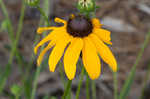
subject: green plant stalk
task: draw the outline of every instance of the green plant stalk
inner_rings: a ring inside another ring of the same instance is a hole
[[[4,2],[3,4],[3,0],[0,0],[0,4],[5,17],[8,23],[7,22],[8,34],[12,44],[10,45],[13,45],[13,43],[15,40],[15,38],[12,24],[8,14],[8,12],[6,8]],[[16,52],[14,53],[16,53],[16,57],[20,65],[21,63],[22,65],[22,60],[18,57],[19,55],[19,53],[16,48]],[[10,47],[13,48],[13,46]],[[21,21],[21,20],[20,19],[20,21]]]
[[[36,71],[33,83],[33,89],[31,95],[31,99],[35,99],[35,95],[37,87],[37,83],[38,77],[40,73],[41,69],[42,66],[39,66],[36,70]]]
[[[118,85],[117,78],[117,72],[113,72],[113,79],[114,83],[113,81],[114,87],[114,99],[118,99],[118,94],[117,90],[118,86],[116,85]]]
[[[31,56],[31,60],[28,64],[27,67],[24,78],[26,78],[30,73],[31,67],[32,69],[32,65],[34,62],[35,58],[35,54],[33,52]],[[33,46],[34,48],[34,45],[38,43],[39,39],[38,40],[38,35],[36,35],[35,38]],[[42,24],[43,18],[40,18],[39,26]],[[45,19],[45,21],[46,21],[46,20]]]
[[[65,78],[64,80],[65,77],[63,71],[63,65],[61,60],[59,63],[59,70],[62,83],[63,81],[64,87],[65,85]]]
[[[24,87],[25,87],[24,89],[26,88],[26,82],[28,81],[28,78],[27,78],[29,75],[30,74],[30,71],[32,67],[32,64],[33,64],[35,57],[34,53],[32,53],[32,56],[31,56],[32,58],[28,65],[27,65],[27,68],[24,77],[23,77]],[[43,14],[41,14],[41,18],[40,18],[39,27],[42,23],[43,22],[43,19],[48,23],[46,18],[42,18],[47,15],[43,12],[44,13],[44,16],[43,16]],[[34,45],[37,44],[38,41],[38,35],[35,36],[35,44],[32,45]],[[30,96],[29,95],[26,98],[29,98]],[[43,11],[42,9],[40,12],[41,13],[41,11]],[[42,47],[42,50],[44,47]],[[32,94],[33,92],[31,93]],[[40,8],[41,9],[41,8]],[[33,90],[32,90],[33,91]],[[35,91],[35,90],[34,90]],[[27,93],[28,94],[28,93]]]
[[[94,80],[91,81],[92,87],[92,99],[96,99],[96,85]]]
[[[66,99],[66,97],[71,90],[71,88],[72,80],[68,80],[65,90],[64,95],[63,93],[62,99]]]
[[[37,8],[40,12],[40,13],[43,17],[47,25],[51,25],[49,24],[49,20],[47,16],[49,16],[45,14],[43,10],[43,8],[42,10],[38,4]]]
[[[15,54],[17,47],[18,43],[21,33],[21,32],[23,25],[24,14],[25,10],[25,5],[23,1],[21,12],[21,15],[19,21],[18,28],[16,36],[16,40],[14,42],[11,53],[10,58],[8,63],[11,64],[12,64],[13,58],[13,57]]]
[[[74,99],[79,99],[80,90],[82,85],[83,78],[85,73],[84,67],[82,65],[81,75],[80,73],[80,78],[77,90],[76,94],[76,98]]]
[[[87,73],[86,74],[86,99],[90,99],[89,86],[89,82],[90,80]]]
[[[129,92],[131,88],[132,83],[133,83],[136,70],[136,68],[143,54],[144,50],[147,46],[149,42],[150,38],[150,32],[146,35],[146,39],[145,39],[142,47],[139,53],[138,54],[137,58],[134,65],[133,66],[129,75],[126,81],[125,80],[125,84],[124,84],[120,94],[119,99],[126,99],[126,97],[127,97]]]
[[[31,99],[34,99],[35,96],[36,90],[37,89],[37,80],[38,80],[38,76],[39,76],[41,69],[42,66],[39,67],[36,69],[35,77],[34,77],[34,81],[33,81],[33,89],[31,94]],[[44,0],[44,4],[43,4],[45,8],[44,8],[45,12],[47,13],[45,14],[44,12],[43,13],[44,13],[44,16],[48,16],[49,15],[49,3],[50,3],[50,0]],[[45,24],[48,25],[48,22],[47,22],[48,20],[45,21]],[[43,36],[45,35],[43,34]],[[44,48],[42,47],[42,49]],[[43,11],[43,10],[42,11]],[[40,11],[41,12],[41,11]],[[43,15],[43,14],[42,14]]]
[[[12,45],[11,43],[12,46],[15,39],[13,27],[11,21],[9,17],[8,12],[4,3],[3,4],[3,0],[0,0],[0,4],[5,17],[8,23],[7,26],[8,30],[8,34],[10,39],[12,41]],[[17,59],[20,61],[21,61],[18,57]],[[16,50],[16,52],[17,52],[17,51]]]
[[[32,86],[31,79],[33,76],[30,76],[32,67],[35,59],[35,56],[33,52],[31,55],[31,60],[28,64],[27,62],[26,68],[24,72],[22,72],[22,77],[23,89],[25,93],[24,93],[27,99],[30,99],[31,95],[31,91],[30,88],[27,87]],[[33,45],[37,44],[38,40],[38,35],[36,35],[35,38],[34,42],[35,40],[35,44],[33,44]],[[40,20],[41,22],[41,19]]]
[[[71,99],[71,95],[72,97],[71,93],[72,95],[71,90],[71,85],[68,92],[68,93],[66,97],[66,99]]]
[[[6,83],[6,81],[9,75],[10,71],[11,71],[10,66],[7,66],[11,64],[7,64],[5,70],[4,71],[0,76],[0,93],[2,93],[2,89],[3,90]]]
[[[4,0],[0,0],[0,5],[5,16],[8,23],[7,26],[8,24],[8,32],[11,40],[13,41],[15,37],[14,37],[13,33],[13,29],[12,24],[9,17],[7,10],[3,1]]]
[[[0,93],[5,85],[5,83],[11,71],[11,66],[13,59],[13,55],[14,57],[17,47],[17,46],[19,39],[21,33],[22,27],[24,16],[25,9],[25,5],[23,3],[21,10],[21,16],[20,16],[18,29],[16,35],[16,37],[15,41],[13,35],[10,36],[11,40],[13,41],[12,46],[10,57],[7,66],[6,64],[6,69],[3,71],[5,71],[2,78],[1,79],[3,80],[0,80],[1,82],[0,83],[2,84],[0,90],[1,90]],[[2,0],[0,0],[0,3],[2,7],[4,13],[7,20],[9,20],[8,29],[11,33],[8,34],[10,34],[14,33],[13,32],[12,26],[10,22],[10,19],[9,19],[7,11],[4,4]]]
[[[143,84],[143,87],[141,93],[140,99],[144,99],[144,91],[146,87],[148,81],[150,77],[150,63],[148,66],[148,70],[147,70]]]
[[[26,98],[29,99],[30,99],[31,95],[31,90],[27,88],[29,87],[27,86],[32,86],[32,82],[29,80],[33,77],[28,77],[31,73],[30,72],[32,68],[33,62],[34,64],[35,56],[33,52],[31,56],[31,60],[27,65],[27,67],[23,76],[23,80],[22,80],[24,85],[24,89]],[[35,41],[34,39],[35,43],[34,42],[33,47],[36,43],[37,45],[38,40],[39,42],[38,35],[36,35],[35,37]],[[39,26],[42,24],[43,18],[40,18]]]
[[[34,99],[35,97],[35,95],[37,87],[37,83],[38,77],[40,73],[42,67],[40,64],[40,66],[36,68],[36,70],[33,83],[33,88],[31,92],[31,96],[30,99]],[[27,76],[29,76],[30,73],[29,73],[31,69],[35,56],[33,52],[32,56],[32,60],[28,65],[25,75],[24,79],[26,80],[28,80]],[[42,24],[43,18],[40,18],[40,24]],[[41,49],[42,51],[44,48],[44,46],[42,46]],[[37,41],[37,34],[36,36],[35,39],[36,37],[35,41]],[[46,21],[46,20],[45,19],[45,21]],[[26,78],[27,78],[27,79],[26,79]]]

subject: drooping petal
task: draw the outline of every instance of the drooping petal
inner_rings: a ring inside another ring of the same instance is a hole
[[[64,66],[65,72],[66,74],[70,81],[71,80],[74,78],[76,71],[76,64],[80,55],[81,49],[82,51],[83,44],[83,40],[80,38],[73,38],[73,41],[72,39],[71,43],[67,49],[64,56]]]
[[[95,18],[92,19],[92,23],[94,27],[95,28],[99,28],[103,25],[102,24],[101,25],[99,19]]]
[[[66,39],[62,39],[56,43],[56,45],[53,49],[49,57],[49,68],[51,72],[55,72],[54,71],[58,62],[62,56],[65,49],[68,43],[70,42],[71,38],[69,38],[63,37]]]
[[[55,18],[55,22],[59,23],[63,23],[65,25],[68,23],[64,20],[59,18]]]
[[[102,59],[108,64],[109,64],[110,68],[115,72],[117,71],[117,64],[116,60],[114,56],[110,50],[97,36],[93,34],[91,34],[90,37],[95,45],[97,49],[97,50],[99,53]]]
[[[59,27],[40,27],[37,29],[37,33],[40,34],[41,34],[45,31],[50,30],[55,30],[65,27],[63,26]],[[55,22],[62,23],[65,25],[68,23],[64,20],[59,18],[55,18]]]
[[[97,79],[99,77],[101,70],[101,66],[99,57],[96,51],[96,49],[94,45],[89,38],[84,38],[84,43],[82,53],[82,58],[84,66],[87,72],[91,79]]]
[[[38,35],[39,34],[42,34],[44,31],[56,29],[56,27],[39,27],[37,30]]]
[[[93,33],[99,37],[102,41],[108,44],[112,45],[111,39],[111,35],[110,31],[103,29],[95,29],[97,28],[93,29]]]
[[[61,30],[57,30],[57,29],[49,33],[48,36],[47,36],[40,41],[34,48],[34,53],[37,54],[38,48],[47,42],[53,40],[55,41],[59,39],[60,38],[62,38],[60,37],[68,34],[66,33],[65,32],[65,27],[64,29],[62,28]]]
[[[50,42],[47,47],[43,49],[39,56],[37,60],[37,64],[39,67],[43,59],[44,54],[52,47],[55,45],[55,42]]]
[[[38,43],[34,48],[34,53],[37,54],[38,48],[47,42],[51,40],[51,39],[50,35],[51,36],[50,34],[47,36]]]

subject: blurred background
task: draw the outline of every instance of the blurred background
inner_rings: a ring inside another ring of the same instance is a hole
[[[112,39],[113,45],[110,47],[116,58],[118,62],[119,71],[117,76],[118,86],[118,93],[119,93],[135,61],[147,34],[150,29],[150,0],[97,0],[96,4],[101,7],[96,11],[96,17],[99,18],[104,27],[112,32]],[[20,32],[20,35],[18,39],[17,50],[12,56],[12,42],[17,38],[11,39],[8,28],[10,26],[6,26],[7,22],[5,14],[2,9],[2,7],[0,4],[0,99],[14,99],[14,94],[13,89],[16,85],[20,89],[21,99],[29,99],[31,93],[33,81],[36,69],[36,60],[37,56],[34,55],[33,50],[34,46],[41,40],[42,36],[36,34],[36,29],[40,26],[44,26],[41,20],[41,15],[38,9],[29,6],[25,6],[25,11],[23,21],[23,26]],[[53,73],[50,73],[48,67],[47,58],[44,58],[43,66],[37,81],[37,86],[36,95],[35,99],[52,99],[44,97],[53,97],[53,99],[62,99],[60,98],[63,94],[64,88],[60,75],[59,68]],[[147,75],[148,66],[150,63],[150,41],[144,52],[142,58],[138,64],[136,70],[136,74],[134,80],[131,90],[127,99],[138,99],[141,95],[142,90],[146,75]],[[79,13],[75,6],[76,0],[49,0],[49,11],[48,16],[50,25],[57,25],[53,20],[56,16],[67,20],[69,15],[72,13]],[[96,89],[97,99],[113,99],[113,78],[112,73],[110,69],[107,64],[103,63],[102,68],[102,73],[98,80],[96,80]],[[13,35],[16,37],[16,34],[18,30],[19,19],[21,14],[22,0],[3,0],[9,15],[14,31]],[[76,77],[73,81],[72,86],[72,99],[74,99],[78,84],[80,70],[78,69]],[[144,90],[144,99],[150,99],[150,77],[147,81],[146,87]],[[80,99],[86,99],[85,84],[85,79],[84,79],[80,94]],[[50,54],[47,53],[46,57]],[[42,1],[41,4],[42,7]],[[13,56],[13,58],[10,57]]]

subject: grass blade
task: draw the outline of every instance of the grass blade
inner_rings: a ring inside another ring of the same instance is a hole
[[[126,81],[125,82],[125,83],[122,89],[120,94],[119,99],[126,99],[126,97],[127,97],[129,92],[131,88],[132,83],[133,83],[136,70],[136,68],[143,54],[144,50],[147,46],[149,42],[150,36],[150,32],[146,35],[146,39],[145,39],[142,47],[139,53],[138,54],[137,58],[134,65],[133,66],[129,75]]]
[[[5,86],[6,82],[7,79],[10,73],[11,69],[11,68],[10,64],[7,64],[5,70],[4,71],[0,76],[0,92],[1,94]]]
[[[150,65],[149,63],[148,68],[144,79],[143,86],[141,93],[141,95],[139,99],[147,99],[143,97],[146,95],[145,94],[145,90],[148,83],[148,81],[150,78]]]

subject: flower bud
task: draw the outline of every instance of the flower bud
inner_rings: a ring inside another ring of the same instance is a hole
[[[95,2],[92,0],[79,0],[77,6],[77,7],[80,11],[81,12],[93,12],[95,9]]]
[[[31,6],[35,7],[39,4],[40,0],[25,0],[25,3],[29,5],[30,6]]]

